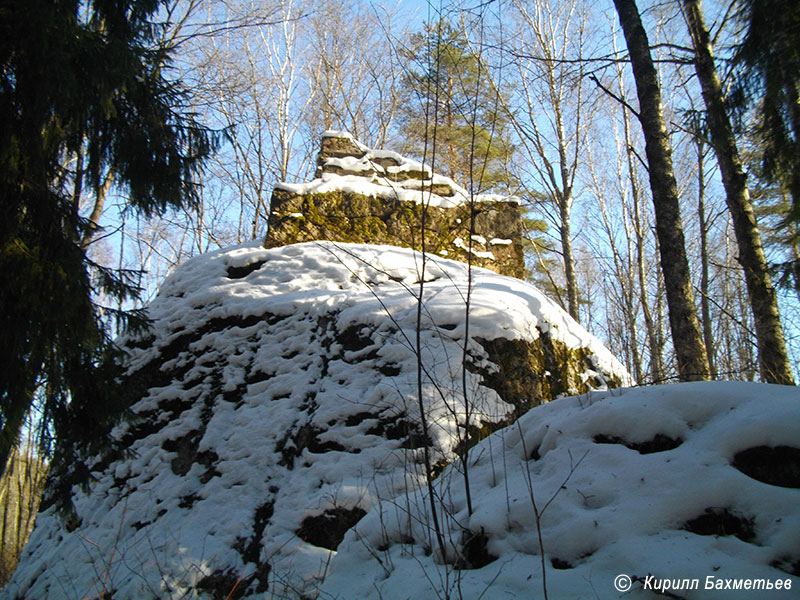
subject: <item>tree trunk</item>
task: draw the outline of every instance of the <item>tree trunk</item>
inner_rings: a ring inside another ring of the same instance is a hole
[[[658,337],[648,298],[647,281],[645,270],[645,229],[641,213],[642,207],[633,146],[631,136],[630,118],[627,110],[623,109],[623,127],[627,164],[631,190],[633,226],[635,236],[636,258],[636,269],[640,292],[639,297],[645,324],[650,360],[650,374],[653,382],[661,380],[663,376],[663,367],[661,359],[661,346]],[[622,80],[622,73],[620,69],[620,93],[624,96],[624,86]],[[643,383],[644,379],[639,379],[639,383]]]
[[[17,444],[30,404],[30,397],[26,394],[18,394],[10,398],[11,402],[4,415],[4,421],[0,433],[0,479],[5,474],[6,468]]]
[[[791,243],[791,248],[793,263],[793,267],[794,289],[799,301],[800,299],[800,248],[797,241]],[[797,238],[798,234],[795,234],[795,239]]]
[[[584,68],[582,63],[585,21],[575,0],[555,4],[542,0],[528,1],[514,0],[521,28],[518,32],[520,49],[541,58],[527,63],[518,61],[523,110],[504,106],[510,120],[519,133],[522,145],[528,154],[535,172],[541,180],[550,204],[556,209],[557,214],[548,215],[558,230],[563,263],[566,302],[559,302],[575,320],[580,322],[580,293],[571,236],[571,213],[574,200],[573,191],[578,164],[584,157],[585,140],[582,134],[586,120],[590,120],[591,109],[583,94]],[[546,121],[539,118],[543,112],[551,116]],[[577,56],[577,67],[567,66]]]
[[[570,214],[569,203],[570,201],[566,199],[559,203],[561,221],[559,229],[564,265],[564,269],[566,282],[567,306],[569,314],[575,321],[580,322],[576,276],[574,266],[574,258],[571,239]]]
[[[644,134],[661,260],[661,266],[664,276],[666,297],[679,377],[681,381],[706,380],[710,379],[710,370],[694,303],[694,297],[682,228],[676,182],[672,164],[672,155],[661,106],[661,94],[656,71],[652,61],[647,36],[634,0],[614,0],[629,52],[636,84],[640,107],[639,118]]]
[[[99,223],[103,210],[106,197],[109,190],[113,182],[114,175],[112,170],[107,175],[104,181],[95,191],[95,201],[93,209],[88,218],[88,226],[84,233],[80,242],[80,246],[82,250],[86,251],[91,243],[95,235],[100,229]]]
[[[705,26],[698,0],[684,0],[685,14],[695,49],[695,69],[701,84],[702,92],[707,110],[712,142],[719,164],[726,193],[727,204],[732,217],[739,253],[739,261],[744,270],[748,294],[754,317],[759,355],[758,359],[762,379],[767,382],[794,385],[775,294],[746,184],[746,179],[723,99],[721,84],[716,72],[709,34]]]
[[[705,180],[703,143],[698,138],[697,142],[698,170],[698,211],[700,235],[701,269],[700,299],[701,305],[701,317],[705,344],[712,378],[716,378],[716,365],[712,321],[709,298],[710,288],[708,241],[708,229],[705,206]]]

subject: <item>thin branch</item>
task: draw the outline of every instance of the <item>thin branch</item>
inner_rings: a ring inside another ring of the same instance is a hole
[[[625,99],[620,97],[603,85],[595,75],[591,74],[589,77],[601,90],[621,104],[626,108],[631,111],[632,114],[636,116],[637,120],[641,119],[639,112],[634,109]]]
[[[644,160],[632,145],[628,145],[627,149],[639,162],[645,170],[649,173],[649,167],[645,160]]]

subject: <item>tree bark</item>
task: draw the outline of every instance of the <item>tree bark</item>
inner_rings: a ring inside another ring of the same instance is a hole
[[[701,305],[701,317],[704,339],[712,378],[716,378],[716,366],[712,320],[709,301],[710,287],[708,242],[708,227],[705,206],[705,179],[703,142],[698,139],[696,140],[697,146],[698,168],[698,211],[700,235],[701,269],[700,299]]]
[[[83,235],[80,241],[80,246],[83,251],[87,251],[95,235],[100,229],[99,223],[103,210],[106,197],[114,178],[113,170],[107,174],[105,181],[95,190],[95,202],[91,213],[88,218],[88,226]]]
[[[640,292],[640,302],[644,319],[650,357],[650,374],[653,382],[660,381],[663,377],[663,367],[661,359],[661,347],[656,330],[656,326],[652,315],[648,298],[647,281],[645,270],[645,228],[641,213],[641,205],[640,190],[632,141],[629,112],[623,108],[623,129],[629,180],[631,189],[633,225],[635,237],[636,257],[636,269]],[[620,93],[623,98],[625,93],[621,68],[619,72],[620,82]],[[644,379],[640,379],[640,384]]]
[[[695,49],[695,69],[702,88],[702,93],[706,107],[712,143],[721,171],[728,207],[731,214],[739,252],[739,261],[744,270],[749,300],[753,313],[757,338],[759,367],[762,379],[770,383],[793,385],[794,381],[787,352],[777,303],[746,183],[746,179],[723,98],[722,88],[715,67],[709,34],[704,22],[699,0],[684,0],[684,12]]]
[[[546,191],[549,202],[558,212],[549,216],[558,231],[563,264],[566,302],[561,302],[562,306],[576,321],[580,321],[580,293],[571,235],[571,213],[574,200],[574,183],[579,162],[584,158],[582,152],[585,147],[582,134],[585,120],[590,119],[590,107],[583,94],[584,70],[583,62],[578,60],[576,69],[569,65],[573,56],[583,57],[585,19],[574,1],[558,3],[557,7],[545,1],[514,1],[520,20],[519,43],[523,50],[541,58],[528,63],[518,62],[524,111],[504,105],[509,118],[520,135],[522,144],[529,156],[533,167]],[[552,117],[546,121],[548,132],[543,132],[540,117],[543,111]]]
[[[580,322],[578,298],[577,285],[574,263],[574,257],[571,238],[570,215],[570,208],[568,204],[571,200],[565,200],[560,203],[559,210],[561,221],[559,229],[563,258],[566,283],[567,305],[568,313],[576,322]]]
[[[654,206],[657,236],[659,241],[661,267],[664,275],[666,297],[679,377],[680,381],[706,380],[710,379],[710,370],[694,303],[694,297],[681,221],[676,181],[674,175],[671,150],[662,111],[660,86],[650,52],[649,42],[634,0],[614,0],[629,52],[636,84],[640,108],[639,116],[645,139],[645,148],[649,166],[649,174]]]

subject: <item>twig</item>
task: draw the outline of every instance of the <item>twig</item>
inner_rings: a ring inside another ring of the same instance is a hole
[[[632,114],[636,116],[637,120],[641,119],[639,112],[634,109],[624,98],[622,98],[610,90],[600,82],[598,78],[593,74],[589,75],[590,80],[594,82],[601,90],[621,104],[629,110],[630,110]]]

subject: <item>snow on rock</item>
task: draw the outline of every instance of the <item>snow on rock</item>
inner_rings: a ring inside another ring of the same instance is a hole
[[[430,166],[389,150],[367,148],[346,132],[327,131],[322,136],[314,179],[304,183],[278,183],[274,187],[270,203],[269,224],[264,246],[268,248],[316,240],[328,240],[351,243],[385,244],[421,250],[423,238],[427,252],[466,262],[506,275],[523,278],[526,272],[523,247],[522,214],[519,197],[471,193],[448,177],[435,173]],[[506,241],[494,246],[491,252],[485,247],[488,239]],[[475,244],[465,244],[470,237]]]
[[[368,196],[405,201],[433,207],[450,208],[471,203],[507,202],[521,204],[519,197],[496,194],[478,194],[472,195],[450,178],[433,172],[431,167],[392,151],[380,149],[371,149],[362,144],[348,132],[329,130],[322,134],[323,145],[316,178],[310,182],[299,184],[280,182],[275,188],[301,195],[345,190]]]
[[[343,534],[380,501],[415,496],[424,481],[422,460],[427,445],[438,468],[451,461],[465,429],[465,396],[469,402],[469,432],[485,434],[550,395],[630,383],[629,376],[613,356],[596,340],[535,289],[521,281],[474,267],[465,373],[462,380],[467,265],[429,256],[425,264],[418,363],[416,330],[423,261],[419,253],[397,247],[311,242],[267,250],[254,243],[205,254],[183,264],[164,284],[148,310],[154,326],[145,337],[120,340],[129,353],[124,385],[142,392],[132,409],[134,417],[117,426],[112,435],[130,450],[126,456],[100,456],[86,461],[92,475],[84,488],[73,481],[70,514],[62,520],[47,499],[5,598],[55,599],[112,596],[116,599],[314,597]],[[528,373],[517,352],[551,363],[564,356],[562,373]],[[498,382],[517,372],[527,388],[513,393]],[[429,428],[426,436],[420,424],[420,392]]]
[[[463,475],[458,464],[451,465],[436,481],[436,503],[442,528],[444,559],[433,529],[427,495],[422,492],[380,504],[347,533],[331,563],[321,596],[327,599],[376,598],[387,600],[411,598],[542,598],[546,587],[549,597],[560,600],[588,598],[645,598],[666,597],[687,599],[800,598],[800,392],[796,387],[730,382],[684,384],[586,394],[535,407],[514,424],[493,434],[472,449],[468,463],[473,512],[468,512]]]

